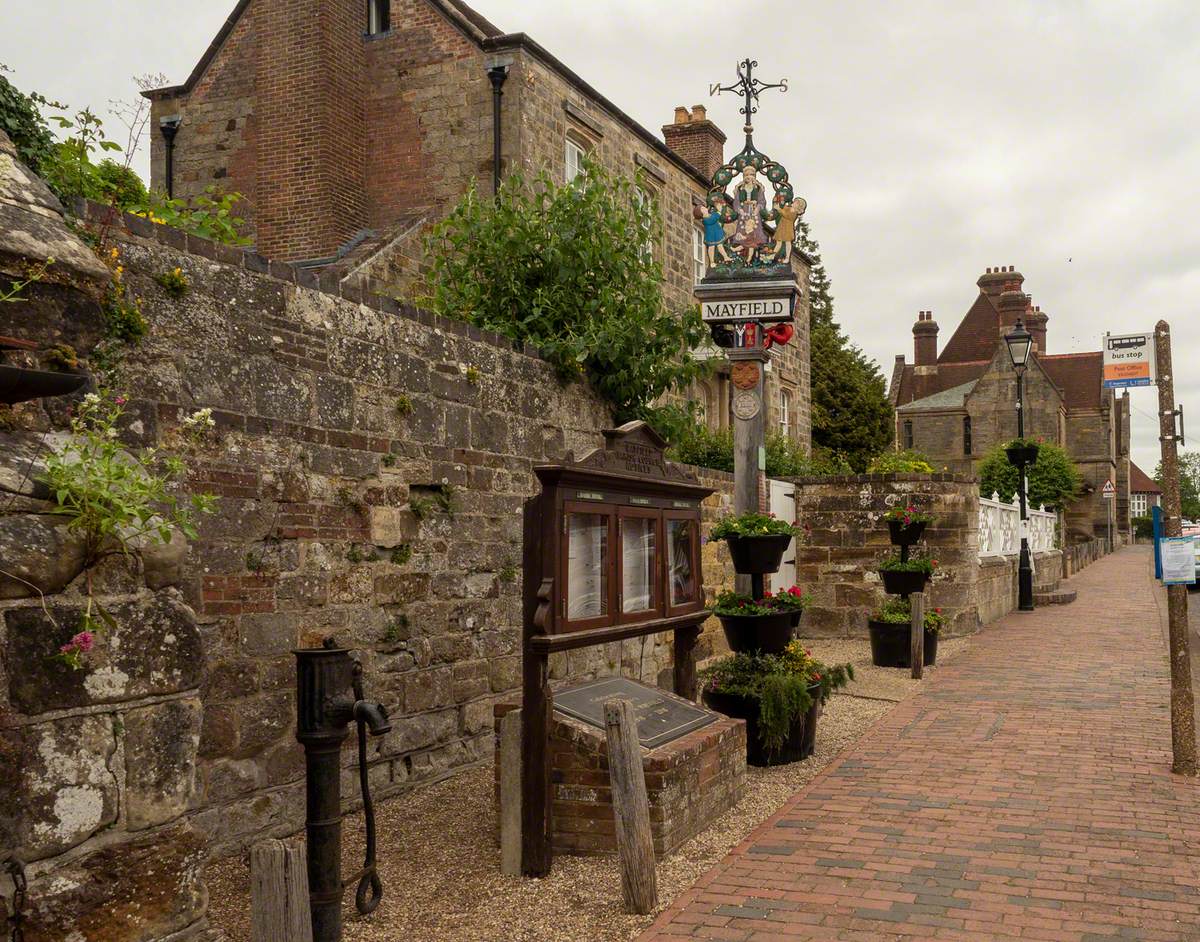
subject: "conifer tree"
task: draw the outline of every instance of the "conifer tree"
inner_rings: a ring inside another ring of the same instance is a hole
[[[811,344],[812,434],[813,446],[844,457],[856,471],[864,471],[872,457],[883,451],[893,440],[894,414],[886,393],[886,382],[878,366],[843,334],[835,318],[831,283],[821,259],[819,243],[812,238],[808,224],[802,221],[800,225],[800,245],[813,262],[809,277]]]

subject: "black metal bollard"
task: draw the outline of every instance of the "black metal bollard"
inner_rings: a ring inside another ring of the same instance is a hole
[[[368,843],[365,867],[348,882],[360,882],[356,897],[360,912],[372,912],[382,896],[382,887],[376,871],[373,808],[368,790],[366,763],[366,732],[378,737],[391,729],[383,705],[362,699],[361,665],[350,657],[348,650],[334,647],[330,638],[322,649],[297,649],[297,739],[304,746],[306,763],[306,817],[307,867],[314,942],[340,942],[342,935],[341,903],[347,883],[343,883],[340,866],[341,834],[340,754],[351,722],[358,722],[360,778],[367,821]]]

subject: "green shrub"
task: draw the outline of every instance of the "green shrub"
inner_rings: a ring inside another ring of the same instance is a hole
[[[671,429],[671,434],[663,434],[671,444],[667,457],[675,461],[732,473],[734,469],[733,434],[732,429],[711,430],[706,426],[694,423]],[[841,457],[814,450],[813,456],[806,455],[800,442],[777,433],[765,436],[766,464],[765,472],[770,478],[819,477],[852,473],[849,463]]]
[[[245,198],[239,192],[221,193],[217,185],[209,185],[203,194],[189,199],[170,199],[159,193],[150,193],[144,201],[131,207],[131,211],[154,222],[174,227],[199,237],[230,245],[246,246],[252,242],[239,231],[246,220],[234,214],[234,207]]]
[[[12,141],[17,152],[18,159],[36,173],[41,173],[43,166],[51,157],[55,145],[50,129],[41,111],[41,106],[62,107],[35,93],[26,95],[0,74],[0,127]],[[0,63],[0,73],[10,70]]]
[[[981,462],[979,469],[981,497],[989,498],[996,492],[1003,501],[1012,501],[1018,490],[1019,476],[1017,468],[1009,462],[1004,448],[1022,444],[1039,446],[1037,462],[1027,468],[1030,507],[1042,505],[1049,509],[1063,509],[1078,497],[1082,484],[1082,479],[1076,466],[1064,449],[1055,444],[1026,439],[1002,443],[987,452]]]
[[[867,473],[932,473],[934,468],[926,456],[914,450],[884,452],[872,459],[867,468]]]
[[[1149,516],[1132,517],[1135,534],[1139,539],[1153,539],[1153,519]]]
[[[431,230],[426,247],[430,266],[423,303],[434,311],[535,345],[566,381],[586,379],[612,407],[618,422],[637,417],[669,390],[681,388],[708,368],[689,352],[710,336],[696,308],[671,312],[662,301],[663,269],[645,246],[659,239],[661,228],[659,209],[640,192],[636,181],[613,175],[590,162],[575,181],[566,184],[545,172],[530,182],[519,172],[508,174],[495,198],[481,195],[472,187],[446,217]]]

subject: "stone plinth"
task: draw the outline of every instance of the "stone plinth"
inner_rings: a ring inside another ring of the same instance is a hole
[[[744,721],[721,717],[715,722],[654,750],[642,749],[655,854],[661,860],[740,801],[746,783],[746,737]],[[552,723],[551,738],[553,821],[552,845],[555,854],[610,855],[617,853],[605,736],[605,732],[555,712]],[[500,717],[517,707],[516,701],[498,703],[494,709],[497,729]]]

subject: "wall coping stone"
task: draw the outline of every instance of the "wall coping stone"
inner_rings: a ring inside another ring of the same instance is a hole
[[[799,485],[811,485],[828,484],[832,485],[853,484],[916,483],[947,483],[978,484],[978,477],[968,474],[943,472],[927,473],[905,472],[889,472],[887,473],[873,473],[820,476],[806,476],[785,478],[788,482]]]

